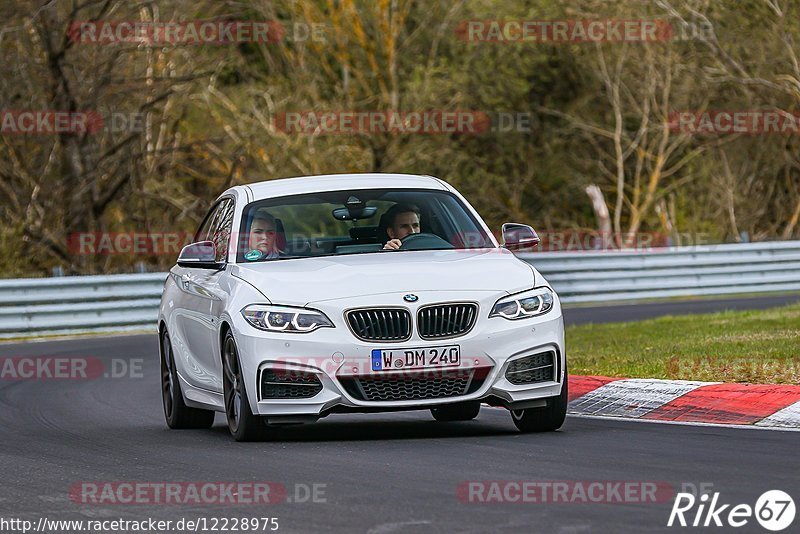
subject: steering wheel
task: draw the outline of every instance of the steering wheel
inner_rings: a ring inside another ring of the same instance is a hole
[[[416,233],[414,234],[409,234],[401,239],[402,244],[400,248],[402,250],[412,250],[447,249],[451,249],[455,248],[452,244],[435,234],[429,233]]]

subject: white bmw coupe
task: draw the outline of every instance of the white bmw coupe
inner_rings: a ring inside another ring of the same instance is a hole
[[[199,227],[193,243],[184,248],[166,280],[159,313],[162,396],[167,425],[172,428],[209,428],[217,412],[224,412],[232,436],[239,441],[263,439],[274,425],[312,422],[329,414],[429,409],[437,421],[464,421],[476,418],[482,403],[508,409],[517,428],[524,432],[557,430],[564,422],[567,405],[567,374],[562,313],[558,297],[537,270],[510,252],[536,246],[539,238],[530,226],[508,223],[501,228],[504,243],[500,246],[475,209],[450,185],[435,177],[394,174],[347,174],[283,179],[233,187],[218,198]]]

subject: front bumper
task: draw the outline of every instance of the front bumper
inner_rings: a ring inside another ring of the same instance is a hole
[[[316,418],[338,412],[368,412],[422,409],[452,403],[476,400],[516,408],[538,405],[535,401],[558,395],[564,382],[566,366],[563,319],[559,305],[543,316],[514,321],[498,318],[480,317],[473,329],[464,336],[437,342],[423,340],[415,336],[401,344],[364,342],[357,339],[345,328],[324,328],[309,334],[267,334],[242,323],[236,325],[235,334],[251,407],[254,414],[279,418]],[[409,400],[365,400],[353,386],[354,380],[389,376],[393,373],[423,380],[437,380],[439,371],[385,371],[375,372],[371,370],[371,353],[374,348],[389,349],[435,347],[445,345],[460,345],[461,365],[440,373],[458,372],[473,376],[465,394]],[[261,399],[261,374],[264,370],[290,374],[295,373],[315,375],[322,387],[313,396],[306,398],[279,398]],[[552,380],[523,384],[513,384],[506,377],[507,367],[513,360],[553,350],[555,367]]]

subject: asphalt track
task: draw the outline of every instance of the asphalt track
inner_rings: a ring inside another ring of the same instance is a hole
[[[270,442],[235,444],[219,415],[212,431],[169,431],[164,424],[160,399],[156,336],[115,337],[0,345],[0,356],[86,356],[144,361],[142,376],[116,379],[0,381],[0,518],[47,519],[164,519],[228,517],[278,517],[281,532],[641,532],[709,529],[666,527],[673,498],[657,503],[596,504],[592,503],[466,503],[458,498],[458,485],[470,481],[636,481],[668,484],[675,493],[685,485],[713,487],[723,503],[754,505],[759,495],[769,489],[784,489],[800,504],[800,432],[677,425],[570,417],[560,432],[538,435],[518,435],[506,410],[483,408],[477,420],[465,423],[435,423],[427,411],[388,414],[332,416],[313,425],[280,429]],[[325,485],[318,502],[288,502],[270,505],[114,505],[78,504],[70,499],[70,487],[81,482],[211,482],[273,481],[285,486],[292,501],[311,484]],[[643,307],[579,308],[566,310],[568,323],[647,317],[655,311],[649,303]],[[666,303],[667,314],[748,307],[743,298],[728,302]],[[737,532],[765,532],[753,519]],[[781,296],[770,302],[751,300],[752,307],[782,304]]]
[[[732,298],[708,298],[696,300],[682,300],[661,301],[603,306],[574,306],[566,305],[565,320],[566,325],[576,324],[620,322],[643,320],[668,315],[702,314],[728,310],[751,310],[766,309],[800,302],[800,294],[787,294],[783,295],[768,295]]]

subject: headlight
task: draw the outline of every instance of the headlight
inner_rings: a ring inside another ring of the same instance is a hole
[[[548,288],[542,287],[500,299],[494,306],[488,317],[502,317],[506,319],[513,320],[528,318],[544,314],[548,312],[552,309],[554,301],[553,292]]]
[[[258,329],[275,332],[304,333],[311,332],[317,329],[327,327],[335,327],[323,312],[311,309],[264,305],[255,304],[245,307],[241,312],[249,324]]]

